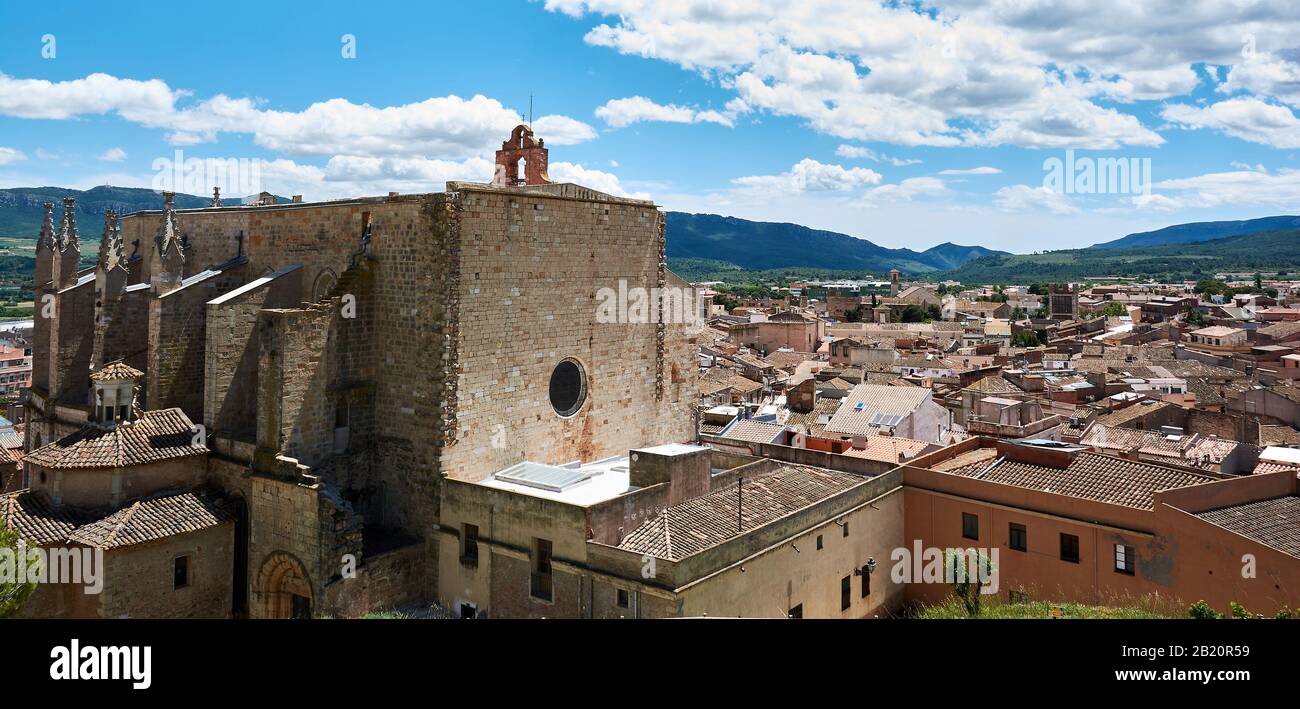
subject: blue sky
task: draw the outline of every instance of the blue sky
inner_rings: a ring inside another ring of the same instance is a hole
[[[0,8],[0,186],[151,186],[158,162],[181,150],[186,158],[259,159],[263,188],[310,198],[441,190],[446,179],[490,179],[491,153],[534,96],[535,127],[551,148],[552,176],[616,193],[650,197],[667,208],[796,222],[919,250],[948,240],[1020,252],[1085,245],[1173,223],[1294,213],[1299,202],[1300,96],[1300,8],[1284,1],[1231,8],[1226,3],[1057,1],[873,5],[856,0],[771,1],[500,0],[475,3],[230,3],[166,6],[56,2]],[[1150,160],[1149,190],[1066,195],[1045,183],[1044,160],[1064,159],[1069,149],[1080,163],[1095,159]],[[345,35],[355,38],[355,58],[344,58]]]

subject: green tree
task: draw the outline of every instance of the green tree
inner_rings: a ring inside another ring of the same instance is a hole
[[[980,616],[982,592],[985,583],[993,579],[996,569],[987,553],[983,550],[951,548],[945,551],[945,569],[946,577],[952,580],[955,593],[970,617]]]
[[[35,589],[36,584],[32,582],[19,583],[15,580],[6,580],[0,577],[0,619],[7,618],[18,612]],[[25,544],[20,545],[18,533],[8,529],[0,520],[0,554],[17,561],[20,551],[28,551]]]
[[[1121,303],[1112,301],[1107,303],[1101,310],[1101,314],[1108,317],[1120,317],[1128,314],[1125,306]]]
[[[1188,617],[1195,619],[1221,619],[1225,616],[1216,611],[1203,600],[1199,600],[1188,607]]]
[[[1041,340],[1038,331],[1030,330],[1023,330],[1014,334],[1011,340],[1012,347],[1031,348],[1041,345]]]

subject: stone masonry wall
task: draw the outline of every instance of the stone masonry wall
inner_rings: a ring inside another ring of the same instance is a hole
[[[213,432],[223,431],[247,438],[255,433],[259,345],[257,324],[262,307],[286,307],[294,303],[301,289],[301,268],[293,268],[262,285],[230,298],[211,301],[207,304],[204,373],[204,424]]]
[[[456,207],[460,240],[458,305],[454,409],[455,439],[441,455],[443,473],[462,479],[477,479],[526,459],[552,463],[597,459],[649,444],[689,440],[693,434],[689,403],[693,397],[679,395],[695,369],[690,349],[676,346],[687,338],[680,324],[665,327],[664,360],[659,357],[655,325],[597,322],[598,290],[605,288],[660,286],[662,259],[659,211],[649,203],[552,196],[529,190],[489,189],[463,186]],[[552,369],[567,357],[580,362],[587,379],[587,400],[576,415],[562,419],[551,406],[548,393]]]
[[[92,281],[72,288],[66,289],[55,296],[55,316],[52,320],[50,341],[51,363],[49,375],[51,397],[77,404],[87,403],[89,388],[89,368],[93,352],[94,338],[94,283]],[[40,307],[36,315],[40,316]]]
[[[245,282],[247,271],[245,266],[239,266],[152,299],[149,309],[149,350],[145,392],[147,409],[180,407],[192,421],[202,421],[204,412],[204,389],[207,302]]]

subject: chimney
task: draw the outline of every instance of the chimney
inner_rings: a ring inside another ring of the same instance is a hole
[[[292,203],[303,203],[303,197],[300,193],[299,195],[294,195],[290,198]]]
[[[676,444],[668,444],[650,448],[631,450],[630,455],[629,483],[633,486],[643,488],[664,483],[670,483],[668,504],[672,505],[707,494],[709,490],[711,475],[711,447]]]

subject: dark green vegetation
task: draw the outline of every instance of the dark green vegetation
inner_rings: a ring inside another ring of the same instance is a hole
[[[805,269],[823,274],[833,271],[842,275],[872,273],[879,278],[893,267],[908,273],[928,273],[957,267],[974,258],[1002,253],[976,246],[963,246],[945,243],[923,252],[881,247],[869,241],[838,233],[813,229],[789,223],[757,222],[715,215],[667,212],[667,251],[676,272],[688,260],[704,260],[708,268],[724,271],[727,265],[751,271]]]
[[[105,209],[112,208],[119,214],[162,208],[162,195],[150,189],[101,186],[86,191],[54,187],[10,188],[0,190],[0,236],[37,239],[44,216],[42,204],[48,201],[56,204],[56,226],[62,212],[61,199],[71,196],[77,199],[75,209],[83,240],[90,234],[97,241]],[[209,206],[210,197],[176,194],[176,208],[185,209]],[[241,204],[241,198],[222,199],[223,205],[231,206]]]
[[[1202,280],[1220,272],[1293,272],[1300,268],[1300,228],[1287,230],[1261,232],[1189,244],[1169,244],[1120,249],[1092,248],[1055,251],[1036,254],[995,256],[978,259],[950,272],[934,275],[970,283],[1000,283],[1097,279],[1107,277]]]
[[[1175,225],[1149,232],[1135,233],[1113,241],[1096,244],[1091,248],[1100,249],[1119,249],[1167,244],[1188,244],[1268,231],[1291,230],[1300,228],[1300,216],[1274,216],[1248,220],[1234,221],[1200,222]]]

